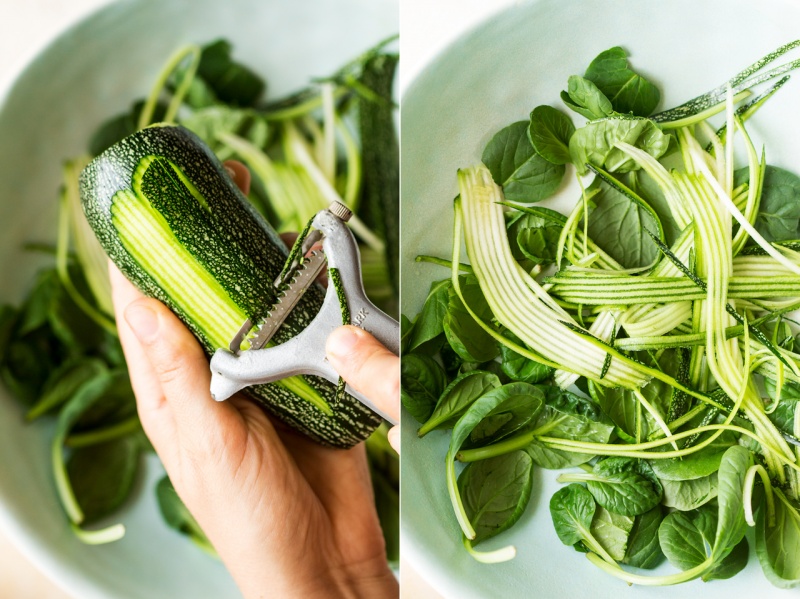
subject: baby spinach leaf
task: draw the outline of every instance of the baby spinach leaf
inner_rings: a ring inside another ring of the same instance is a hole
[[[629,536],[634,524],[634,517],[617,514],[598,506],[593,517],[590,529],[592,534],[615,561],[620,561],[625,557],[627,549]]]
[[[504,397],[498,405],[476,425],[470,434],[469,439],[472,443],[482,445],[499,440],[521,429],[536,419],[544,404],[544,394],[535,386],[522,382],[514,382],[499,387],[489,392]]]
[[[503,188],[506,200],[524,203],[532,203],[541,201],[551,196],[559,187],[565,172],[565,166],[551,163],[537,154],[528,136],[528,121],[519,121],[501,130],[489,141],[482,154],[482,161],[490,171],[495,182]]]
[[[0,305],[0,366],[3,364],[9,343],[11,339],[18,317],[18,311],[10,305]]]
[[[661,548],[669,561],[672,565],[682,570],[688,570],[710,560],[717,528],[717,510],[712,506],[704,506],[698,509],[687,512],[676,511],[669,514],[665,517],[658,530],[658,536]]]
[[[666,480],[679,481],[696,479],[708,476],[717,471],[726,450],[736,443],[735,435],[729,431],[725,431],[710,444],[702,449],[679,459],[659,459],[651,460],[650,464],[656,474],[662,481]]]
[[[101,397],[102,401],[95,402],[85,408],[78,418],[74,422],[71,428],[76,432],[82,432],[120,422],[136,415],[136,402],[127,370],[115,370],[110,373],[111,377],[108,386]]]
[[[662,485],[646,461],[622,457],[610,457],[600,461],[594,466],[592,474],[587,479],[588,489],[600,506],[619,514],[633,516],[644,513],[652,509],[662,500]]]
[[[626,554],[620,561],[630,566],[649,569],[657,566],[664,559],[664,555],[660,547],[658,537],[658,530],[663,518],[662,506],[657,506],[643,514],[636,516],[632,529],[629,536]]]
[[[439,428],[445,428],[454,424],[471,405],[488,391],[501,385],[499,378],[495,374],[484,371],[475,370],[459,376],[448,385],[443,392],[430,418],[419,430],[418,435],[423,436],[432,430]]]
[[[215,550],[195,519],[181,500],[168,477],[164,476],[156,486],[156,496],[161,513],[167,525],[190,538],[197,545],[208,553],[215,554]]]
[[[654,232],[659,231],[659,224],[652,213],[597,177],[587,189],[587,193],[591,194],[591,210],[589,220],[589,236],[598,246],[626,268],[636,268],[645,267],[653,263],[659,256],[659,249],[644,229]]]
[[[542,105],[537,107],[531,112],[528,132],[529,138],[535,150],[541,157],[554,164],[559,165],[567,164],[571,162],[569,150],[569,140],[575,131],[575,127],[570,118],[558,110],[548,105]]]
[[[744,519],[743,502],[743,495],[744,479],[747,471],[753,462],[753,455],[747,448],[735,444],[724,452],[718,473],[718,523],[717,532],[712,553],[715,561],[719,562],[740,542],[745,533],[747,526]]]
[[[628,172],[639,168],[637,164],[614,144],[625,142],[646,152],[655,158],[659,158],[665,154],[669,148],[669,135],[665,134],[650,120],[638,117],[620,116],[613,116],[589,122],[577,130],[570,140],[569,146],[570,154],[579,174],[585,174],[587,163],[614,173]]]
[[[595,83],[600,90],[610,101],[616,111],[622,113],[632,113],[638,116],[648,117],[654,111],[660,100],[660,93],[657,87],[643,77],[637,74],[629,68],[626,51],[619,47],[614,47],[599,54],[590,64],[585,73],[585,78]]]
[[[715,471],[710,475],[689,480],[670,480],[664,479],[660,481],[663,489],[663,495],[662,502],[664,506],[683,511],[687,511],[698,508],[717,496],[717,475]]]
[[[203,47],[196,75],[203,80],[219,101],[236,106],[243,107],[255,106],[266,88],[264,80],[247,67],[234,61],[231,57],[232,46],[227,40],[220,39]]]
[[[138,130],[138,123],[145,101],[137,100],[131,107],[129,111],[111,118],[100,125],[90,139],[88,149],[89,153],[93,156],[97,156],[116,143]],[[159,101],[154,109],[153,122],[161,122],[166,114],[167,105]]]
[[[26,418],[31,421],[60,406],[65,402],[86,382],[98,376],[107,370],[105,364],[97,358],[85,358],[75,361],[65,362],[62,366],[55,370],[46,383],[41,396],[27,414]]]
[[[766,519],[766,509],[762,506],[757,515],[755,537],[756,552],[765,575],[772,584],[780,588],[793,588],[800,585],[800,504],[788,497],[779,489],[772,489],[775,496],[775,526],[768,526]]]
[[[775,166],[767,165],[765,172],[759,211],[755,224],[755,229],[769,242],[800,239],[800,177],[789,171]]]
[[[743,537],[728,554],[712,568],[712,570],[703,576],[703,580],[707,581],[715,579],[727,579],[732,577],[744,569],[748,561],[749,555],[749,546],[747,538]]]
[[[585,78],[573,75],[568,78],[568,90],[565,92],[561,92],[561,98],[568,107],[591,120],[599,119],[613,114],[613,108],[611,103],[608,99],[593,82]]]
[[[432,283],[422,310],[416,319],[413,328],[409,334],[408,351],[412,351],[433,340],[444,333],[443,322],[446,314],[449,301],[449,291],[452,285],[450,278]]]
[[[111,514],[123,504],[132,491],[140,463],[140,446],[138,440],[129,436],[106,442],[75,449],[67,462],[67,473],[76,499],[84,514],[84,523],[89,524]]]
[[[430,417],[437,402],[447,384],[447,377],[441,366],[431,357],[412,353],[404,355],[401,361],[401,400],[404,407],[418,422],[425,422]]]
[[[463,500],[465,512],[474,528],[476,536],[472,544],[477,544],[506,530],[519,520],[528,503],[532,488],[533,463],[528,455],[523,451],[518,450],[507,454],[468,464],[458,479],[458,489]]]
[[[556,532],[560,540],[566,545],[574,545],[591,535],[590,528],[597,508],[594,498],[582,485],[573,483],[557,491],[551,498],[549,506],[551,515]]]
[[[542,381],[550,377],[553,373],[553,369],[540,363],[529,359],[515,352],[506,346],[501,344],[500,351],[502,360],[501,365],[502,371],[512,380],[534,384]],[[521,340],[511,331],[505,330],[503,335],[516,343],[522,344]]]
[[[452,285],[448,291],[448,299],[447,310],[443,322],[443,326],[446,338],[452,349],[465,361],[482,363],[492,360],[500,353],[497,342],[478,324],[467,310]],[[485,322],[491,322],[493,315],[484,297],[477,279],[472,275],[463,275],[459,277],[461,292],[469,308],[480,318]]]
[[[544,386],[546,401],[545,409],[541,412],[534,427],[538,436],[542,436],[602,443],[607,443],[614,431],[614,425],[595,403],[579,396],[551,386]],[[584,463],[593,458],[591,454],[568,452],[548,447],[535,438],[526,449],[536,464],[546,469],[559,469]]]
[[[527,268],[529,262],[531,267],[538,264],[553,264],[557,256],[559,239],[563,228],[562,224],[535,214],[520,212],[508,224],[508,235],[513,257]]]

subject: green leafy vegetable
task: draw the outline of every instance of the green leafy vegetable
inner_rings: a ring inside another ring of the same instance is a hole
[[[502,187],[507,200],[525,203],[535,203],[550,197],[559,187],[565,172],[564,166],[555,164],[541,157],[535,150],[528,136],[529,122],[519,121],[501,130],[490,140],[482,154],[482,161],[490,171],[495,182]]]
[[[447,384],[445,372],[435,360],[425,355],[411,354],[404,356],[401,365],[401,400],[404,407],[420,422],[425,422],[430,417],[437,402]]]
[[[641,76],[637,74],[628,67],[627,54],[621,47],[614,47],[599,54],[591,63],[585,72],[585,78],[596,84],[598,88],[610,101],[617,113],[631,113],[638,116],[647,117],[654,111],[660,100],[660,93],[657,87]]]
[[[575,128],[570,118],[554,108],[546,105],[542,105],[534,109],[530,116],[530,122],[528,133],[531,142],[537,154],[552,163],[557,165],[571,163],[571,157],[569,151],[569,143],[571,136],[575,133]]]

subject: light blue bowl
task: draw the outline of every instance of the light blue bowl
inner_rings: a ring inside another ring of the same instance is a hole
[[[266,77],[272,98],[302,88],[312,77],[328,75],[370,46],[398,30],[397,0],[312,0],[288,2],[277,0],[145,0],[114,3],[95,13],[59,37],[23,72],[6,96],[0,115],[0,302],[19,302],[29,287],[36,268],[47,262],[42,257],[20,251],[24,241],[54,241],[61,162],[86,151],[88,139],[100,122],[129,108],[133,100],[146,94],[163,63],[179,45],[189,42],[207,42],[222,36],[233,42],[235,56]],[[48,451],[51,428],[46,424],[25,425],[21,408],[4,390],[0,392],[0,527],[39,568],[71,594],[84,599],[120,597],[150,599],[233,597],[240,596],[222,564],[206,555],[162,522],[154,497],[154,483],[162,474],[158,460],[152,459],[134,500],[120,516],[128,531],[123,541],[95,548],[81,544],[70,531],[55,494]]]
[[[408,87],[402,98],[402,312],[411,318],[420,310],[431,281],[449,277],[449,270],[413,262],[417,253],[451,256],[452,201],[457,193],[456,169],[478,163],[484,146],[495,132],[516,120],[526,120],[533,107],[547,103],[568,112],[558,98],[571,74],[581,74],[597,53],[619,44],[629,50],[634,68],[656,81],[663,90],[663,108],[673,106],[717,86],[760,57],[784,43],[800,37],[800,4],[786,0],[755,3],[748,0],[615,0],[544,0],[519,2],[458,39],[434,59]],[[436,430],[420,441],[415,434],[419,424],[404,412],[402,439],[402,537],[404,557],[447,598],[624,598],[681,597],[702,593],[703,599],[784,595],[765,580],[753,551],[747,570],[729,581],[697,582],[674,588],[629,587],[596,569],[583,555],[561,544],[554,531],[548,508],[549,499],[558,488],[555,472],[536,468],[531,502],[515,529],[485,543],[487,549],[512,544],[518,548],[517,558],[504,564],[486,565],[475,562],[461,546],[461,533],[450,504],[444,478],[448,433]],[[800,136],[800,75],[796,75],[747,125],[757,145],[766,143],[768,162],[800,172]],[[576,182],[570,181],[555,200],[543,204],[563,211],[571,208],[580,195]],[[659,573],[673,570],[665,565]]]

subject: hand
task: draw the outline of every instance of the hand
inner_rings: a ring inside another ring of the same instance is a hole
[[[397,597],[397,583],[387,565],[383,538],[377,517],[363,443],[349,450],[324,448],[267,417],[259,406],[239,395],[219,404],[209,394],[210,373],[206,356],[192,334],[162,303],[142,295],[111,265],[115,312],[143,427],[181,498],[199,523],[246,597],[312,598],[317,597]],[[233,165],[232,176],[246,192],[250,177],[242,165]]]
[[[362,329],[349,325],[340,327],[329,336],[326,345],[327,359],[344,380],[375,403],[377,407],[397,421],[399,417],[400,389],[400,364],[399,357],[394,355],[371,335]],[[393,448],[399,453],[400,449],[399,427],[395,426],[388,432],[388,439]]]

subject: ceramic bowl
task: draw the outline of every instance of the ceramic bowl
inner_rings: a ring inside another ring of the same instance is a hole
[[[266,77],[273,98],[301,88],[313,77],[328,75],[378,41],[398,31],[398,5],[396,0],[306,0],[295,2],[272,0],[143,0],[112,3],[57,37],[26,69],[6,93],[0,119],[0,302],[19,302],[30,285],[36,268],[48,260],[20,250],[27,241],[54,242],[61,162],[86,150],[88,138],[101,121],[128,109],[133,100],[147,94],[160,67],[178,46],[188,42],[204,43],[224,36],[233,43],[235,56]],[[82,545],[70,531],[56,496],[50,468],[49,451],[50,428],[46,423],[25,425],[19,405],[0,388],[0,526],[26,556],[68,592],[83,599],[118,597],[156,599],[236,597],[240,595],[222,564],[208,556],[162,522],[154,497],[154,484],[163,473],[156,459],[150,461],[135,497],[120,516],[128,531],[121,542],[97,547]]]
[[[633,67],[662,88],[662,108],[669,108],[725,82],[740,70],[783,43],[797,39],[800,5],[787,1],[752,2],[740,0],[605,1],[595,0],[534,0],[518,2],[473,28],[435,56],[406,88],[402,98],[402,167],[403,279],[402,312],[411,317],[420,310],[431,281],[450,276],[442,267],[413,262],[417,253],[451,256],[452,200],[458,192],[455,170],[479,162],[483,147],[495,132],[516,120],[526,120],[535,106],[546,103],[566,111],[558,96],[571,74],[581,74],[599,52],[618,45],[628,50]],[[697,582],[674,588],[629,587],[597,569],[581,554],[562,544],[554,531],[547,503],[558,487],[555,472],[536,468],[531,503],[514,529],[485,543],[486,550],[510,544],[517,546],[517,558],[497,566],[477,563],[463,550],[459,528],[450,505],[444,477],[448,432],[435,431],[421,440],[415,435],[419,424],[406,412],[403,416],[402,489],[402,537],[405,559],[445,597],[460,598],[573,597],[612,598],[679,597],[701,593],[705,599],[781,594],[764,577],[751,545],[751,558],[746,570],[729,581]],[[765,143],[769,163],[798,171],[800,82],[791,80],[747,125],[757,144]],[[574,180],[563,187],[556,198],[543,204],[563,211],[572,208],[580,193]],[[657,572],[675,571],[667,564]]]

